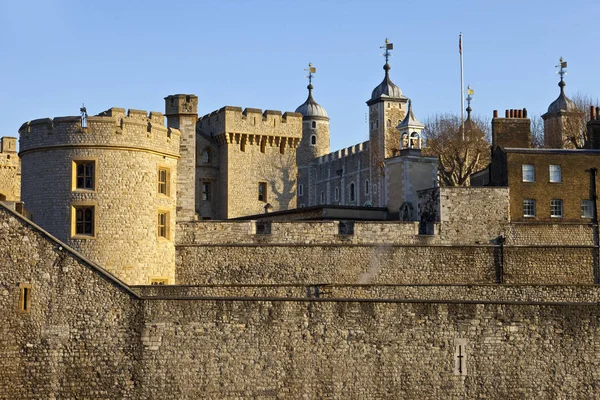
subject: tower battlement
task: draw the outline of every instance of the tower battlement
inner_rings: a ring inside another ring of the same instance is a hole
[[[78,116],[72,116],[37,119],[25,123],[19,128],[21,153],[36,149],[65,146],[74,147],[83,146],[106,147],[112,148],[121,147],[147,150],[175,156],[179,155],[180,134],[179,130],[166,127],[164,123],[164,115],[159,112],[149,112],[142,110],[115,108],[111,108],[95,116],[90,116],[85,119],[86,124],[82,125],[82,118]]]
[[[317,158],[319,164],[327,163],[333,161],[344,158],[349,156],[358,154],[369,150],[369,142],[367,141],[342,149],[338,150],[334,152],[321,156]]]
[[[245,108],[230,106],[225,106],[218,110],[202,116],[198,121],[198,125],[201,130],[214,136],[229,132],[260,135],[281,136],[301,138],[302,134],[302,114],[294,112],[284,112],[273,110],[264,110],[253,108]]]

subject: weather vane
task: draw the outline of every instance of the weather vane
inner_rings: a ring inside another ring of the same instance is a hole
[[[473,98],[472,96],[474,95],[474,90],[468,84],[467,90],[467,94],[468,94],[466,98],[467,102],[467,105],[470,109],[470,103]]]
[[[84,103],[82,103],[82,107],[80,108],[81,118],[81,124],[83,128],[87,127],[87,111],[85,106]]]
[[[384,56],[386,60],[386,65],[388,62],[389,58],[391,55],[390,50],[393,50],[393,43],[390,43],[388,39],[386,37],[384,46],[380,46],[381,49],[385,49],[385,51],[382,55]]]
[[[314,73],[316,73],[316,67],[313,66],[312,63],[309,62],[308,66],[309,67],[303,70],[308,72],[308,75],[305,77],[309,79],[309,85],[312,84],[312,78]]]
[[[557,72],[557,74],[559,74],[561,78],[561,81],[563,81],[564,74],[565,76],[566,74],[567,63],[562,56],[561,58],[560,56],[559,63],[559,64],[555,66],[555,67],[559,69]]]

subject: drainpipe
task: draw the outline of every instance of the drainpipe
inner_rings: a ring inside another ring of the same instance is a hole
[[[598,223],[597,200],[596,180],[597,172],[597,167],[593,167],[585,171],[590,173],[590,198],[593,204],[593,216],[592,220],[593,242],[594,245],[593,250],[593,266],[594,284],[600,284],[599,263],[599,237],[598,239],[599,231]]]

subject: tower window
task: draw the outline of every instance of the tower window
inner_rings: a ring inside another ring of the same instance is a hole
[[[205,148],[202,154],[202,162],[205,164],[211,164],[212,162],[212,153],[210,149],[209,148]]]
[[[19,286],[20,290],[19,303],[19,312],[30,312],[31,297],[32,285],[28,283],[20,283]]]
[[[95,207],[91,205],[73,205],[74,217],[74,227],[73,236],[86,236],[93,237],[95,233]]]
[[[365,194],[368,195],[369,195],[369,180],[366,180],[365,183]]]
[[[95,161],[91,160],[73,160],[74,180],[73,190],[95,190]]]
[[[286,143],[286,139],[284,138],[282,138],[280,142],[280,154],[284,154],[285,152]]]
[[[246,144],[246,137],[244,136],[240,141],[240,151],[245,152]]]
[[[335,201],[338,201],[339,199],[339,189],[337,186],[334,191]]]
[[[312,135],[310,141],[311,141],[311,145],[314,146],[316,145],[316,135]]]
[[[158,227],[157,233],[158,237],[160,237],[168,239],[169,231],[169,212],[165,211],[160,211],[158,214],[158,222],[157,229]]]
[[[265,182],[259,182],[258,185],[258,200],[262,202],[266,202],[267,200],[267,183]]]
[[[316,121],[312,121],[311,124],[312,129],[316,129],[317,126]]]
[[[379,123],[378,122],[380,121],[376,120],[376,128],[379,128]]]
[[[322,190],[321,195],[321,204],[325,204],[325,194]]]
[[[350,186],[350,201],[355,201],[355,187],[354,183],[351,183]]]
[[[263,137],[260,143],[260,149],[261,153],[265,153],[266,151],[266,139],[267,138]]]
[[[203,182],[202,185],[202,200],[205,201],[210,201],[211,199],[211,183],[207,182]]]
[[[300,184],[298,186],[298,194],[299,196],[303,196],[303,186],[304,185]]]
[[[390,119],[388,119],[387,122],[387,127],[391,127],[392,124]]]
[[[159,168],[158,171],[158,192],[159,194],[168,195],[169,193],[169,173],[168,169],[164,168]]]

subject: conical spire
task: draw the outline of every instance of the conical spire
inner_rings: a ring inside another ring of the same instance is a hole
[[[402,122],[399,124],[397,128],[399,129],[407,127],[420,127],[424,128],[424,126],[414,115],[412,107],[412,101],[408,99],[408,105],[406,115]]]

